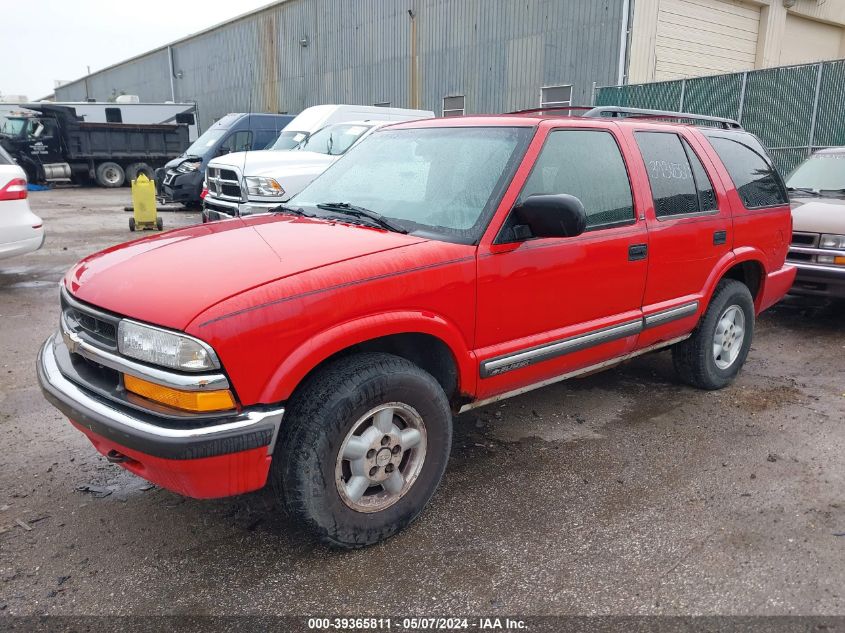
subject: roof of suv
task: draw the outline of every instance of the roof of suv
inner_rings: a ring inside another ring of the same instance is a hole
[[[845,145],[840,147],[832,147],[818,150],[812,153],[815,155],[845,154]]]
[[[558,120],[580,124],[586,121],[612,123],[657,123],[665,125],[698,126],[725,132],[736,131],[740,132],[744,131],[739,123],[731,119],[690,113],[606,106],[593,108],[578,107],[564,108],[540,108],[502,114],[484,114],[455,117],[443,117],[399,123],[391,127],[403,128],[434,127],[495,126],[513,126],[532,127],[548,120]],[[574,110],[585,110],[583,115],[570,114]]]

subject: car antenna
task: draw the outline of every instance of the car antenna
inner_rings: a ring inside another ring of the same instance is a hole
[[[243,157],[241,175],[241,192],[245,186],[247,193],[247,203],[249,200],[249,189],[246,178],[246,173],[247,154],[251,147],[253,140],[253,135],[251,125],[251,117],[253,90],[254,90],[253,81],[254,67],[250,67],[250,73],[247,116],[247,133],[248,143]],[[238,214],[240,217],[240,209]]]

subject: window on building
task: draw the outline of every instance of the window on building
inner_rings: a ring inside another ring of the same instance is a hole
[[[712,211],[716,209],[716,200],[712,185],[702,164],[689,145],[676,134],[660,132],[637,132],[636,139],[646,165],[655,209],[655,215],[659,218]]]
[[[443,117],[463,116],[465,113],[465,97],[461,95],[462,96],[456,96],[444,97],[443,102],[443,107],[442,111]]]
[[[106,121],[110,123],[122,123],[122,113],[120,108],[116,107],[106,107],[105,110]]]
[[[387,108],[391,106],[391,102],[387,101],[389,102],[382,102],[374,103],[374,106],[377,107],[385,107]]]
[[[729,137],[711,133],[706,133],[710,142],[724,164],[743,203],[746,208],[757,208],[787,204],[789,200],[781,178],[761,145],[753,136],[746,134],[733,134]]]
[[[634,211],[630,181],[620,150],[612,134],[599,130],[558,130],[551,132],[520,195],[520,201],[533,194],[570,194],[580,199],[587,211],[587,230],[634,222]]]
[[[570,106],[572,101],[572,85],[561,85],[559,86],[549,86],[541,88],[541,98],[540,107],[563,107]]]

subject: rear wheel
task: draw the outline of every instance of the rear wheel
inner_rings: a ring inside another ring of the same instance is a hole
[[[122,167],[116,163],[112,162],[106,162],[98,164],[95,171],[95,176],[97,184],[103,187],[114,188],[122,186],[125,180],[125,173]]]
[[[736,280],[724,279],[717,286],[710,303],[698,327],[689,338],[673,347],[673,362],[679,377],[686,383],[699,388],[711,390],[723,388],[732,382],[744,364],[752,342],[754,326],[754,309],[752,296],[747,286]]]
[[[138,176],[143,173],[150,181],[155,180],[155,171],[148,164],[141,162],[133,163],[127,166],[125,173],[126,180],[130,182],[137,179]]]
[[[450,452],[452,420],[448,401],[441,387],[431,375],[405,359],[387,354],[366,353],[339,359],[308,379],[292,400],[287,412],[272,464],[273,483],[293,517],[304,523],[323,541],[335,547],[354,548],[370,545],[392,536],[412,522],[430,499],[442,476]]]

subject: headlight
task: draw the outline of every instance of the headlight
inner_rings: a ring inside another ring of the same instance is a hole
[[[253,196],[274,197],[279,197],[284,195],[285,191],[283,188],[275,179],[267,177],[245,177],[248,190],[248,194]]]
[[[841,249],[845,250],[845,235],[829,234],[821,235],[820,244],[820,248],[835,249]]]
[[[193,162],[189,162],[187,161],[182,163],[177,167],[177,171],[182,173],[186,173],[193,172],[198,170],[201,164],[202,163],[197,161]]]
[[[121,354],[148,363],[186,371],[198,371],[219,368],[219,363],[215,353],[207,344],[186,335],[178,334],[126,320],[121,320],[118,327],[118,348]]]

